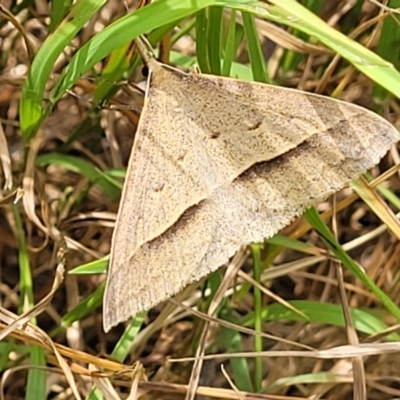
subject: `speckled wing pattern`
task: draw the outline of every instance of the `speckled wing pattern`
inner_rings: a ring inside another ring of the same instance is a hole
[[[198,280],[223,264],[245,243],[260,241],[273,235],[306,209],[317,204],[377,163],[399,137],[395,128],[383,118],[361,107],[333,99],[296,90],[214,76],[186,74],[153,61],[150,66],[152,73],[148,94],[137,131],[129,164],[113,238],[104,304],[104,326],[105,330],[174,295],[189,283]]]

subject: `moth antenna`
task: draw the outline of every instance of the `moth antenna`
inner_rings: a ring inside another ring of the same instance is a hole
[[[154,53],[150,44],[144,36],[140,35],[135,39],[135,43],[138,51],[140,54],[145,64],[153,73],[158,71],[161,70],[162,66],[156,59]]]

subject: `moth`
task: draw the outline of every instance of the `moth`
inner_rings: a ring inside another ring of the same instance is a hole
[[[398,132],[389,122],[367,109],[335,99],[292,89],[216,76],[185,73],[158,62],[139,39],[138,48],[150,72],[146,97],[129,162],[113,239],[104,302],[104,329],[108,331],[112,327],[176,294],[189,283],[199,280],[228,261],[243,244],[262,241],[272,236],[311,206],[316,205],[376,164],[399,138]]]

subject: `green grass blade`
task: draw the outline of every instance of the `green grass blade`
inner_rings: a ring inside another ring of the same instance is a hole
[[[155,2],[124,17],[114,23],[103,30],[82,47],[71,60],[66,70],[59,80],[52,94],[53,101],[57,101],[78,79],[98,62],[107,56],[116,48],[125,44],[140,35],[175,21],[178,21],[214,3],[212,0],[198,0],[194,2],[191,0],[166,0],[159,2]]]
[[[338,304],[306,300],[293,300],[288,302],[298,313],[280,303],[273,303],[263,308],[261,316],[263,321],[285,320],[292,321],[301,321],[345,327],[345,321],[342,306]],[[383,321],[385,313],[380,310],[371,310],[356,308],[351,308],[350,311],[356,330],[368,335],[376,335],[388,329],[388,325]],[[254,313],[249,313],[242,319],[241,324],[249,327],[253,325],[255,317]],[[400,335],[396,333],[390,333],[386,339],[390,341],[400,341]]]
[[[62,323],[60,327],[51,332],[52,338],[62,330],[72,325],[76,321],[82,320],[94,310],[102,305],[103,298],[105,286],[106,285],[102,284],[89,296],[83,300],[76,306],[71,310],[64,315],[62,319]]]
[[[49,153],[36,157],[36,165],[40,166],[55,165],[62,166],[68,170],[76,173],[89,179],[90,182],[99,186],[107,197],[114,201],[118,198],[120,191],[110,180],[105,179],[101,172],[91,163],[83,159],[65,154],[53,153]]]
[[[33,281],[29,259],[29,253],[25,239],[25,235],[20,214],[16,206],[14,204],[12,207],[14,219],[17,231],[16,235],[18,242],[20,273],[20,303],[19,308],[21,313],[33,308],[34,306]],[[46,362],[43,349],[35,346],[29,346],[30,352],[30,363],[34,368],[29,368],[27,382],[27,389],[25,399],[27,400],[46,399],[46,372],[35,368],[33,366],[45,366]],[[31,322],[36,324],[36,320],[34,317]]]
[[[258,287],[253,287],[254,299],[254,330],[257,332],[262,332],[262,319],[261,315],[262,311],[262,293]],[[262,272],[261,259],[261,252],[262,244],[252,244],[251,247],[253,259],[254,279],[257,282],[261,284],[261,276]],[[255,372],[254,383],[256,391],[260,390],[262,386],[263,368],[262,359],[258,357],[255,360]],[[262,352],[263,348],[262,343],[262,336],[255,336],[254,340],[255,342],[255,352]]]
[[[222,26],[222,7],[211,7],[208,9],[209,13],[209,17],[207,37],[207,43],[208,58],[210,66],[210,70],[212,74],[219,75],[221,74],[221,38],[222,34],[221,30]]]
[[[242,15],[243,21],[243,25],[248,47],[248,52],[254,80],[260,82],[267,83],[268,81],[266,67],[266,65],[262,51],[254,19],[254,16],[248,13],[244,12]]]
[[[145,317],[147,313],[141,313],[134,318],[129,324],[120,338],[114,349],[111,354],[114,359],[122,363],[126,359],[130,352],[133,341],[136,336],[139,332],[142,326]],[[86,398],[86,400],[98,400],[103,398],[101,392],[97,388],[92,390],[90,394]]]
[[[73,4],[73,0],[53,0],[51,4],[51,13],[50,18],[49,31],[51,32],[60,24],[67,13],[71,8]]]
[[[298,29],[317,39],[346,59],[360,71],[390,92],[400,98],[400,74],[391,63],[380,57],[375,53],[331,27],[318,17],[294,0],[288,0],[284,1],[272,0],[275,6],[268,9],[269,14],[263,16],[275,21]],[[264,13],[254,10],[253,12],[260,15]]]
[[[234,382],[238,389],[244,391],[253,392],[253,388],[250,370],[248,360],[245,358],[233,358],[229,360],[232,371]],[[227,353],[238,353],[243,351],[242,340],[241,334],[231,329],[221,326],[219,335],[221,344]],[[239,322],[230,308],[226,307],[220,312],[219,317],[231,323],[238,324]]]
[[[45,370],[39,369],[33,367],[29,369],[26,388],[26,393],[25,400],[34,400],[47,399],[46,393],[47,385],[47,375]],[[46,361],[43,349],[37,346],[30,346],[30,363],[35,366],[46,366]]]
[[[207,17],[206,10],[200,10],[196,15],[196,22],[195,26],[196,30],[196,53],[198,66],[202,73],[210,73],[210,69],[208,61],[207,40],[207,32],[208,22]]]
[[[95,0],[91,1],[81,0],[74,4],[66,17],[52,34],[49,35],[37,54],[32,64],[22,90],[22,95],[20,103],[20,124],[24,140],[29,141],[31,137],[35,135],[37,129],[48,111],[43,107],[45,86],[49,79],[54,64],[60,54],[84,25],[106,1],[104,0]]]
[[[236,12],[232,9],[230,17],[228,30],[224,55],[222,68],[221,75],[225,76],[229,76],[231,70],[233,60],[234,62],[236,52],[237,50],[235,41],[236,35]]]
[[[345,252],[332,233],[328,228],[315,209],[313,208],[307,210],[304,216],[313,228],[321,234],[324,242],[328,248],[332,251],[342,264],[352,272],[371,292],[373,292],[382,303],[385,308],[400,322],[400,310],[394,302],[380,289],[376,285],[360,267],[360,266],[353,261],[349,255]]]

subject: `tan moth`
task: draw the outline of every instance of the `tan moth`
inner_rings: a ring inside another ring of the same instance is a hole
[[[376,164],[399,138],[397,130],[383,118],[364,108],[338,100],[297,90],[215,76],[185,73],[159,63],[148,52],[142,42],[138,40],[138,47],[150,71],[148,93],[138,127],[129,163],[113,238],[104,304],[104,327],[106,331],[118,323],[124,321],[174,295],[189,283],[200,279],[224,264],[244,244],[261,241],[272,236],[308,208],[319,203]]]

